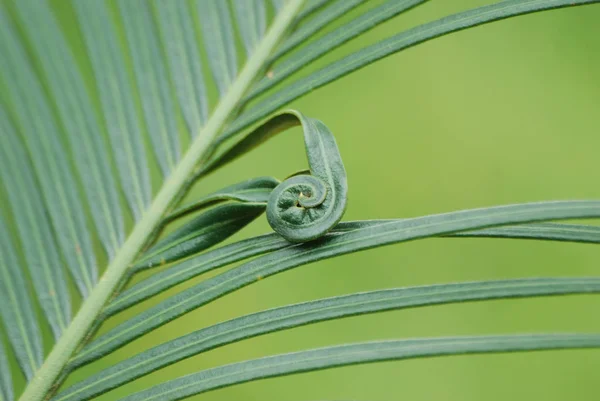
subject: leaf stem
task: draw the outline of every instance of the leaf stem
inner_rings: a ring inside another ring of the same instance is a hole
[[[231,114],[235,110],[243,96],[257,75],[262,71],[267,60],[280,39],[291,26],[304,0],[290,0],[277,16],[267,34],[215,110],[207,124],[197,137],[184,157],[163,185],[150,207],[142,217],[95,287],[84,302],[70,325],[56,344],[44,363],[32,379],[21,397],[20,401],[42,401],[52,389],[71,356],[86,336],[106,302],[118,287],[128,268],[144,245],[148,237],[160,223],[164,214],[178,194],[202,157]]]

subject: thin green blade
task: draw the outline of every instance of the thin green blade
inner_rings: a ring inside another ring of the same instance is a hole
[[[600,217],[600,201],[554,201],[494,207],[461,211],[382,223],[365,229],[333,234],[312,242],[294,245],[254,259],[240,266],[198,284],[169,298],[122,323],[90,343],[79,353],[78,358],[89,358],[91,354],[97,357],[104,355],[122,346],[171,320],[240,288],[295,267],[331,257],[390,244],[464,231],[496,226],[548,220],[595,217]]]
[[[181,360],[224,345],[265,334],[309,324],[346,317],[393,310],[449,303],[539,296],[594,293],[600,293],[600,277],[582,277],[580,278],[538,278],[510,280],[458,283],[382,290],[322,299],[310,302],[286,306],[244,316],[205,328],[167,342],[118,363],[74,385],[58,395],[55,401],[84,401]]]
[[[197,0],[198,17],[200,21],[204,44],[209,60],[209,65],[214,79],[220,94],[226,93],[237,75],[237,62],[236,51],[231,18],[228,2],[219,0]]]
[[[113,177],[107,150],[103,142],[100,126],[80,71],[48,4],[34,0],[23,0],[14,3],[18,11],[31,43],[35,49],[48,83],[53,104],[55,104],[71,145],[71,150],[76,162],[76,170],[83,185],[93,220],[99,236],[111,260],[124,241],[125,236],[122,212],[119,203],[119,190]]]
[[[330,368],[357,364],[438,356],[491,353],[522,352],[526,351],[570,349],[600,348],[600,334],[525,334],[517,335],[466,337],[431,338],[401,340],[395,340],[350,344],[279,355],[236,363],[199,372],[166,382],[124,398],[123,401],[150,401],[155,400],[168,401],[177,400],[216,389],[256,380]]]
[[[3,342],[3,340],[0,336],[0,401],[13,401],[14,399],[13,387],[11,373],[9,367]]]
[[[140,282],[123,292],[110,303],[103,311],[103,318],[113,315],[189,279],[209,271],[255,256],[293,245],[276,234],[268,234],[238,242],[210,251],[179,263]],[[75,361],[83,361],[77,355]]]
[[[25,279],[22,274],[20,264],[14,250],[14,246],[2,215],[0,217],[0,312],[9,341],[13,349],[20,367],[28,381],[30,380],[41,365],[43,360],[42,340],[35,313]]]
[[[133,95],[133,88],[127,76],[127,71],[116,33],[115,23],[105,2],[93,0],[81,0],[73,2],[96,80],[104,117],[121,184],[126,199],[136,221],[140,219],[143,213],[150,204],[151,194],[149,171]]]
[[[266,12],[264,0],[246,0],[244,1],[234,1],[233,4],[237,25],[247,55],[249,56],[253,51],[264,35],[266,30]]]
[[[329,5],[308,22],[302,25],[290,35],[271,57],[272,62],[276,60],[304,42],[326,27],[331,23],[351,10],[365,2],[365,0],[338,0]],[[326,1],[324,5],[327,5]]]
[[[296,19],[297,22],[301,22],[304,19],[312,15],[317,12],[325,6],[332,0],[307,0],[305,6],[298,15]],[[280,0],[281,2],[285,2],[285,0]]]
[[[587,243],[600,243],[600,226],[548,223],[541,223],[539,224],[532,224],[513,226],[498,227],[468,232],[455,233],[451,236],[458,237],[483,237],[506,238],[537,239],[538,240],[542,239],[558,241],[567,241]]]
[[[180,207],[165,217],[165,222],[169,222],[173,220],[213,205],[227,201],[232,201],[256,203],[267,203],[269,196],[274,188],[281,182],[273,177],[257,177],[227,187],[213,193],[200,198],[189,204]]]
[[[196,137],[208,118],[208,96],[206,90],[200,57],[197,45],[196,33],[193,28],[192,11],[187,1],[160,0],[155,3],[157,11],[156,16],[160,25],[163,43],[170,69],[170,76],[175,86],[177,97],[188,129],[192,137]]]
[[[312,42],[270,70],[268,76],[262,79],[247,96],[245,102],[263,93],[299,70],[345,43],[365,33],[390,19],[423,3],[428,0],[389,0],[383,4],[373,9],[368,10],[351,21],[318,39]],[[342,0],[320,13],[319,16],[293,34],[289,39],[285,41],[272,58],[272,63],[304,42],[325,26],[349,10],[361,4],[364,1],[352,0],[354,1]]]
[[[286,104],[312,91],[385,57],[410,47],[444,35],[480,25],[512,17],[557,8],[586,5],[600,2],[600,0],[508,0],[502,2],[459,13],[406,31],[355,52],[281,89],[241,114],[217,140],[221,142],[234,135],[244,128],[256,122],[274,112]]]
[[[81,294],[85,299],[97,280],[96,261],[86,223],[84,204],[81,200],[69,160],[68,152],[61,142],[61,135],[40,82],[13,27],[4,12],[0,8],[0,48],[1,58],[0,79],[6,89],[2,94],[4,104],[11,105],[15,124],[19,131],[28,133],[24,137],[43,195],[47,211],[55,231],[62,254]]]
[[[55,339],[58,339],[70,321],[71,307],[62,261],[57,251],[56,241],[42,201],[39,196],[39,188],[36,182],[29,158],[21,141],[1,107],[0,108],[0,131],[3,141],[0,151],[0,167],[3,173],[3,183],[11,205],[10,210],[14,218],[21,240],[20,244],[26,261],[37,299],[52,330]]]
[[[144,253],[136,263],[132,269],[136,271],[166,264],[192,255],[206,249],[224,240],[240,230],[264,212],[264,204],[240,203],[234,203],[215,207],[203,213],[169,235]]]
[[[166,72],[165,60],[159,46],[156,27],[153,22],[150,7],[150,3],[145,0],[122,0],[118,2],[133,64],[134,73],[145,119],[147,131],[149,132],[155,154],[164,177],[168,177],[180,158],[180,149],[177,126],[175,118],[175,108],[172,100]]]
[[[189,279],[205,273],[254,256],[293,246],[276,234],[269,234],[252,238],[224,246],[181,262],[136,284],[122,293],[104,309],[103,318],[113,315]],[[600,244],[600,226],[558,224],[546,223],[544,224],[530,224],[519,226],[512,226],[498,227],[474,231],[449,234],[444,237],[459,238],[463,237],[502,238],[515,238]],[[337,233],[358,230],[365,230],[378,225],[383,221],[368,221],[342,222],[331,231]]]

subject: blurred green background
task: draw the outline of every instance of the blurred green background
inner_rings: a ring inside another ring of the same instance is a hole
[[[444,37],[402,52],[314,92],[289,106],[324,121],[335,134],[350,178],[349,208],[343,220],[409,217],[461,209],[539,200],[600,198],[600,5],[541,13],[500,22]],[[390,246],[304,266],[247,287],[184,316],[73,375],[70,383],[142,350],[213,323],[273,307],[330,296],[377,289],[448,282],[542,276],[587,276],[600,274],[599,252],[596,246],[544,242],[480,239],[435,239]],[[570,400],[593,401],[600,399],[600,350],[479,356],[447,357],[349,367],[249,383],[197,396],[193,400],[413,400]],[[138,380],[98,399],[111,400],[157,383],[208,367],[262,356],[348,342],[415,337],[541,332],[600,332],[600,298],[596,296],[563,297],[471,303],[413,309],[344,319],[263,336],[201,354]],[[264,175],[284,176],[307,167],[300,130],[291,130],[196,185],[190,199],[243,179]],[[366,45],[420,23],[493,1],[473,0],[434,0],[385,24],[323,58],[302,75]],[[126,312],[106,324],[102,332],[151,305],[206,278],[202,276]],[[264,216],[231,240],[267,232],[269,228]],[[70,11],[55,3],[63,22],[68,21]],[[358,14],[353,11],[335,26]]]

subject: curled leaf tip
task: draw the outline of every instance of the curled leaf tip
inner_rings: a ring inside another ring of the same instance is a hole
[[[295,110],[288,110],[272,117],[225,150],[211,155],[204,167],[193,177],[193,181],[214,171],[232,161],[278,134],[296,126],[301,126],[303,130],[306,150],[310,169],[295,173],[276,186],[269,196],[266,209],[268,222],[274,230],[290,242],[307,242],[323,236],[341,220],[347,204],[347,175],[334,136],[323,122],[307,117]]]
[[[320,121],[306,117],[295,111],[287,111],[286,115],[295,117],[297,123],[303,126],[305,143],[310,168],[309,172],[291,176],[276,187],[270,195],[267,205],[267,220],[272,228],[290,242],[304,242],[316,239],[322,236],[335,226],[341,219],[346,208],[347,196],[347,181],[346,174],[336,142],[330,130]]]

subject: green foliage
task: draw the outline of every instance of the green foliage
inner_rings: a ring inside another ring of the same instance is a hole
[[[295,75],[316,60],[392,18],[424,4],[426,0],[388,0],[373,8],[367,1],[165,0],[71,1],[63,3],[81,37],[85,63],[80,62],[53,7],[44,0],[4,1],[0,6],[1,99],[0,110],[2,189],[8,204],[0,216],[0,317],[11,353],[0,340],[0,401],[15,400],[13,377],[23,375],[27,383],[20,400],[86,401],[181,360],[245,339],[323,321],[376,312],[460,302],[600,292],[598,277],[529,278],[396,288],[344,295],[271,309],[210,325],[133,355],[69,387],[61,388],[69,374],[182,316],[228,294],[279,273],[325,259],[377,247],[428,238],[506,238],[599,244],[600,226],[549,222],[559,220],[600,218],[600,200],[545,201],[474,209],[410,218],[340,222],[346,209],[348,189],[346,171],[334,135],[324,122],[291,110],[270,116],[292,100],[392,54],[444,35],[502,19],[545,10],[596,3],[600,0],[508,0],[452,15],[399,33],[347,55],[301,77]],[[349,344],[249,360],[192,373],[129,396],[125,400],[174,400],[242,382],[360,363],[448,355],[600,347],[599,334],[538,334],[526,335],[408,339]],[[181,201],[198,182],[284,131],[297,126],[302,128],[309,169],[283,179],[262,176],[233,184],[181,206]],[[264,213],[274,232],[220,245]],[[186,282],[186,289],[164,297],[150,307],[139,303]],[[48,323],[54,337],[51,351],[44,353],[43,324]],[[103,323],[127,310],[132,313],[105,331]],[[357,16],[334,29],[327,29],[351,11]],[[154,169],[161,177],[160,188],[153,193],[151,182]],[[71,309],[80,295],[82,302],[72,319]],[[200,281],[190,280],[210,271],[217,273]],[[95,251],[96,240],[102,246],[102,255]],[[216,272],[239,261],[236,267]]]
[[[346,208],[348,187],[346,173],[334,136],[321,121],[308,118],[297,112],[288,112],[288,114],[296,118],[298,123],[302,125],[306,150],[310,168],[309,172],[296,174],[288,178],[272,190],[267,205],[267,219],[273,230],[290,242],[306,242],[320,238],[335,226],[341,220]]]
[[[261,214],[264,208],[264,203],[242,203],[240,204],[225,204],[206,211],[166,237],[141,255],[133,267],[134,271],[151,268],[181,259],[202,251],[222,241],[241,229]]]
[[[55,401],[85,400],[163,367],[168,366],[178,361],[223,345],[260,335],[322,321],[368,313],[446,303],[503,298],[600,292],[600,280],[593,278],[559,279],[529,279],[505,281],[464,283],[383,290],[318,300],[302,304],[292,305],[265,311],[224,322],[175,339],[141,353],[98,373],[70,388]]]
[[[208,391],[249,381],[301,372],[318,370],[354,364],[406,359],[430,356],[483,353],[527,351],[551,349],[592,348],[600,347],[600,335],[571,334],[551,335],[439,338],[408,340],[384,341],[353,344],[310,350],[246,361],[198,372],[151,388],[124,398],[125,401],[138,401],[158,399],[166,401],[177,400]]]

